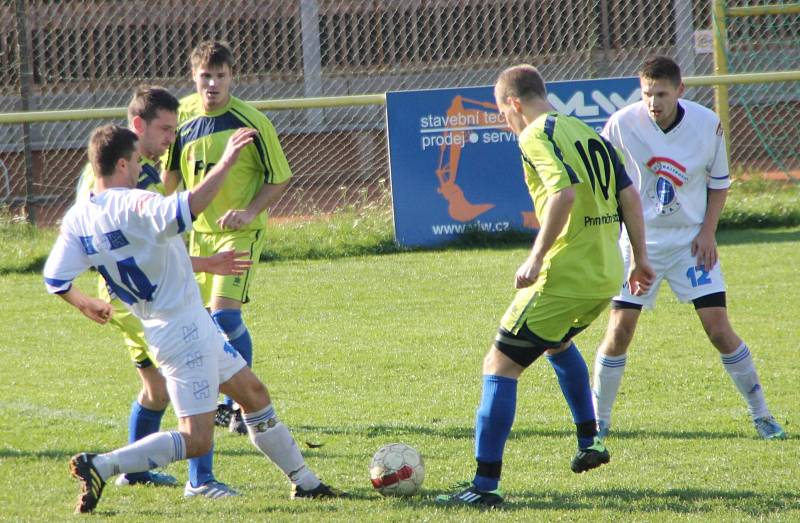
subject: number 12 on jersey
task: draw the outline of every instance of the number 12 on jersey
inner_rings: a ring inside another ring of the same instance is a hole
[[[693,267],[689,267],[686,274],[689,279],[691,283],[692,287],[696,287],[712,283],[711,279],[708,272],[703,265],[698,265]]]

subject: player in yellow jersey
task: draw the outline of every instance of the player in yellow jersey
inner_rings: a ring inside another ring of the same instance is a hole
[[[129,444],[160,430],[160,423],[169,400],[165,381],[150,355],[141,322],[125,307],[119,299],[110,295],[103,278],[98,277],[98,296],[113,306],[114,313],[110,321],[122,334],[142,383],[142,389],[132,405],[129,421]],[[128,106],[128,126],[137,135],[140,158],[140,171],[137,188],[163,194],[158,158],[163,154],[175,139],[179,101],[170,93],[161,87],[144,85],[137,88]],[[189,484],[194,484],[193,493],[215,498],[234,495],[236,491],[216,480],[212,472],[213,451],[207,455],[189,460]],[[225,274],[240,274],[250,266],[249,260],[242,260],[231,250],[208,258],[192,257],[193,270]],[[158,485],[176,485],[176,479],[170,475],[159,472],[142,472],[119,475],[116,481],[117,485],[151,484]],[[77,196],[78,200],[90,198],[96,178],[91,164],[87,164],[80,177]]]
[[[230,48],[219,42],[207,41],[198,45],[191,54],[191,70],[197,92],[182,99],[180,107],[178,136],[168,155],[165,177],[166,190],[171,193],[181,181],[188,190],[196,187],[221,157],[228,139],[238,128],[247,127],[258,130],[253,143],[244,149],[219,193],[208,207],[196,220],[190,238],[190,254],[197,256],[209,255],[225,250],[248,251],[253,262],[258,260],[263,247],[267,208],[278,199],[287,187],[291,172],[272,124],[264,114],[231,94],[234,62]],[[213,318],[230,343],[242,356],[252,367],[252,340],[241,314],[242,304],[248,302],[248,289],[252,276],[252,269],[240,276],[196,275],[203,299]],[[230,420],[230,429],[246,435],[240,412],[232,413],[231,400],[218,407],[217,425],[223,425]]]
[[[545,352],[555,371],[577,428],[578,450],[570,466],[577,474],[609,462],[610,455],[598,436],[587,367],[572,338],[583,330],[606,308],[624,279],[622,257],[617,243],[622,219],[631,237],[633,256],[627,280],[634,293],[646,292],[654,276],[646,255],[641,202],[614,148],[579,119],[557,113],[548,102],[543,79],[535,67],[521,64],[501,72],[495,87],[496,105],[518,138],[527,185],[541,224],[530,254],[515,275],[516,296],[500,322],[498,333],[483,362],[483,393],[476,417],[476,452],[477,470],[473,480],[454,494],[437,497],[439,503],[494,507],[504,502],[499,490],[503,452],[515,415],[517,381],[526,368]]]

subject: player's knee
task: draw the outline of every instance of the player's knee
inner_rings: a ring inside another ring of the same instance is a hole
[[[503,366],[500,358],[501,354],[498,348],[493,345],[484,357],[482,371],[484,375],[491,375],[498,374]]]
[[[612,356],[620,356],[626,354],[633,336],[633,332],[626,332],[622,333],[617,333],[605,343],[603,352],[607,355]]]
[[[149,391],[150,399],[153,404],[158,406],[157,410],[161,410],[165,409],[168,405],[170,401],[168,393],[166,387],[164,386]]]
[[[626,353],[635,333],[636,325],[628,322],[618,321],[610,325],[603,342],[602,352],[607,355],[614,356],[619,356]]]
[[[182,433],[186,447],[186,459],[202,456],[208,453],[212,449],[213,441],[213,429],[209,431],[191,432],[184,432]]]
[[[155,410],[162,410],[166,408],[170,401],[166,385],[166,380],[156,369],[152,369],[152,372],[140,372],[142,380],[142,389],[140,393],[140,403],[146,407]]]
[[[495,345],[492,345],[483,362],[483,375],[497,375],[517,379],[532,361],[516,361],[510,357]],[[540,351],[536,357],[542,353]]]
[[[493,369],[493,363],[494,359],[493,354],[493,350],[490,349],[484,357],[482,366],[482,370],[483,374],[491,374],[491,370]]]
[[[140,392],[138,400],[141,405],[151,410],[162,411],[169,405],[169,397],[165,388],[162,393],[144,388]]]
[[[252,412],[260,410],[270,403],[267,389],[263,382],[256,377],[252,372],[249,372],[245,379],[241,381],[238,385],[236,401],[240,404],[245,412]]]
[[[742,341],[729,326],[730,325],[725,324],[721,325],[715,325],[705,328],[710,341],[718,351],[724,354],[730,353],[736,350]]]

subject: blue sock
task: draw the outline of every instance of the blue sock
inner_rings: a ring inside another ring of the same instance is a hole
[[[193,487],[197,487],[215,479],[212,469],[213,467],[213,442],[212,447],[208,454],[195,458],[188,459],[189,481]]]
[[[484,491],[491,491],[497,489],[499,484],[504,446],[509,436],[514,419],[516,404],[517,380],[505,377],[493,375],[484,375],[481,403],[476,413],[476,431],[475,435],[477,470],[473,483],[477,489]]]
[[[245,360],[248,366],[252,367],[253,350],[251,337],[247,328],[243,322],[241,315],[241,310],[235,309],[223,309],[212,312],[211,316],[218,327],[224,334],[230,344]]]
[[[165,411],[163,410],[159,411],[148,409],[135,400],[132,404],[129,419],[129,436],[128,443],[130,444],[143,438],[160,430],[160,424]],[[149,478],[149,471],[131,473],[125,475],[131,481],[147,481]]]
[[[211,312],[211,316],[214,321],[220,330],[225,336],[230,344],[243,358],[247,362],[248,367],[252,367],[252,360],[253,356],[252,341],[250,334],[241,317],[241,310],[237,309],[222,309]],[[233,404],[232,399],[226,396],[225,403],[231,408]]]
[[[588,371],[585,361],[573,342],[566,350],[556,355],[547,357],[556,373],[562,392],[568,404],[578,431],[578,444],[580,448],[586,448],[592,445],[596,434],[594,409]]]

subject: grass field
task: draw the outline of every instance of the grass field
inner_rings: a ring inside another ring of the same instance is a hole
[[[278,414],[293,430],[309,462],[327,482],[353,493],[354,499],[319,502],[289,502],[287,480],[242,437],[217,430],[216,476],[240,490],[244,496],[226,500],[183,499],[181,489],[108,487],[94,519],[122,521],[583,521],[800,521],[800,455],[795,420],[800,419],[798,331],[800,312],[800,228],[732,232],[721,233],[721,254],[729,286],[729,307],[734,326],[752,349],[771,408],[791,437],[786,441],[766,442],[757,439],[742,402],[705,337],[690,305],[679,305],[665,288],[654,313],[644,315],[633,346],[610,437],[611,465],[579,476],[568,471],[575,445],[574,428],[554,375],[546,361],[537,361],[521,380],[516,421],[506,450],[503,489],[507,496],[507,508],[490,513],[436,508],[432,498],[473,473],[472,440],[473,415],[480,396],[480,363],[512,292],[512,275],[525,254],[524,247],[403,253],[310,261],[294,260],[260,264],[246,315],[255,343],[255,371],[269,384]],[[89,322],[60,300],[46,295],[39,274],[18,269],[0,272],[3,341],[0,350],[0,519],[19,521],[70,521],[78,484],[69,477],[66,460],[77,451],[107,451],[127,441],[127,413],[139,382],[115,331]],[[374,450],[394,440],[419,448],[427,463],[427,476],[421,495],[410,499],[383,499],[372,491],[366,467]],[[605,315],[576,340],[589,363],[605,326]],[[177,462],[166,469],[185,482],[187,465]],[[84,276],[77,285],[93,290],[93,276]],[[176,420],[169,409],[162,426],[173,428]],[[305,442],[324,445],[307,449]]]

